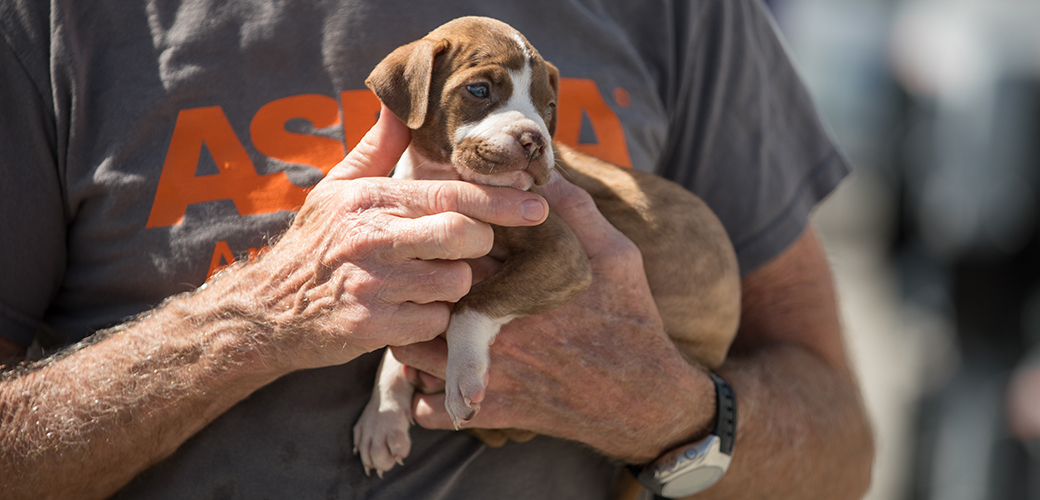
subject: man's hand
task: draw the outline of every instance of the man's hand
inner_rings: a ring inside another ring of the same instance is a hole
[[[601,216],[588,194],[558,177],[544,192],[552,207],[571,227],[588,254],[594,277],[590,287],[565,306],[548,314],[517,319],[505,326],[492,347],[486,402],[468,427],[483,428],[513,427],[584,442],[609,455],[635,462],[646,462],[691,435],[708,429],[714,417],[714,388],[706,374],[687,364],[667,337],[649,289],[638,248]],[[444,377],[446,346],[442,337],[427,343],[394,349],[400,361],[427,374],[411,371],[410,376],[421,383],[426,393],[441,386],[436,377]],[[443,394],[421,394],[416,397],[414,414],[418,423],[427,428],[453,429],[444,407]],[[684,404],[677,408],[675,394],[683,394]]]
[[[289,353],[291,367],[299,369],[343,363],[362,353],[388,345],[400,345],[429,339],[446,330],[451,303],[468,293],[471,283],[471,268],[459,259],[478,258],[490,252],[494,236],[489,223],[508,226],[539,224],[544,220],[548,210],[544,200],[536,195],[513,189],[478,186],[463,182],[394,180],[386,177],[408,145],[410,135],[406,126],[384,108],[381,119],[359,145],[312,190],[289,232],[256,264],[239,270],[248,278],[249,287],[237,287],[249,300],[244,307],[275,329],[271,335],[279,353]]]
[[[513,427],[583,442],[605,453],[635,462],[648,461],[678,444],[691,441],[705,434],[715,414],[714,388],[708,376],[684,362],[664,335],[644,284],[637,278],[642,268],[624,243],[578,193],[561,197],[550,191],[545,196],[576,232],[589,254],[594,270],[594,284],[570,304],[551,314],[518,320],[505,327],[492,348],[487,398],[471,427]],[[869,486],[873,451],[872,436],[858,388],[844,348],[828,263],[811,226],[784,253],[742,278],[742,321],[728,360],[717,370],[734,388],[739,406],[736,444],[732,465],[721,481],[696,498],[844,499],[861,497]],[[426,393],[437,390],[444,371],[446,348],[441,339],[393,349],[399,360],[412,366],[409,377]],[[422,394],[415,397],[414,412],[418,424],[428,428],[451,429],[440,394]]]

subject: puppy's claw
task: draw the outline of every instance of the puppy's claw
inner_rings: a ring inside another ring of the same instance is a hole
[[[453,424],[456,431],[460,430],[462,425],[470,422],[475,416],[480,408],[479,404],[471,408],[468,408],[469,411],[465,413],[465,416],[456,416],[453,412],[449,412],[452,419]]]

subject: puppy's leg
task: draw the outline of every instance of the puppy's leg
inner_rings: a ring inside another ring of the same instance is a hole
[[[508,253],[501,270],[477,284],[455,306],[446,336],[449,352],[446,373],[446,408],[456,428],[473,418],[484,398],[489,358],[489,347],[502,326],[516,317],[544,313],[565,303],[586,288],[591,281],[591,272],[587,258],[576,237],[559,217],[552,213],[540,226],[521,228],[495,227],[495,245]]]
[[[471,420],[478,410],[484,397],[489,361],[489,348],[502,326],[510,321],[513,317],[493,318],[481,312],[470,309],[458,314],[453,315],[445,336],[448,344],[448,357],[446,371],[445,406],[457,431],[462,423]]]
[[[397,463],[403,465],[403,459],[407,457],[410,451],[409,427],[413,420],[411,406],[414,393],[414,388],[404,376],[404,367],[393,355],[390,349],[386,349],[370,400],[353,429],[354,441],[354,453],[360,456],[367,476],[373,468],[380,477]]]

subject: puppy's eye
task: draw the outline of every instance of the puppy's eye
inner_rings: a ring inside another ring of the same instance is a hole
[[[489,89],[487,85],[483,84],[478,84],[476,85],[470,85],[466,87],[469,92],[474,96],[480,98],[485,98],[489,97]]]
[[[549,103],[545,109],[544,113],[547,118],[552,118],[554,108],[556,107],[556,103]]]

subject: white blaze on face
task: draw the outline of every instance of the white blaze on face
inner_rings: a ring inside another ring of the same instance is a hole
[[[512,70],[508,72],[512,82],[513,93],[503,105],[478,121],[464,124],[457,128],[453,138],[457,145],[468,139],[478,140],[490,147],[505,150],[518,147],[517,137],[524,132],[537,130],[548,143],[551,137],[544,118],[535,107],[531,93],[532,71],[529,58],[521,70]],[[532,186],[530,176],[523,172],[512,172],[505,174],[487,175],[461,169],[460,174],[463,179],[483,184],[510,185],[526,189]],[[545,147],[544,161],[550,166],[555,164],[551,147]],[[530,55],[525,47],[525,55]],[[521,187],[518,183],[527,185]]]
[[[513,85],[513,93],[504,105],[494,111],[478,121],[464,124],[457,128],[454,137],[455,142],[459,143],[468,138],[489,138],[502,132],[506,129],[512,130],[524,125],[529,126],[533,125],[548,138],[549,133],[543,117],[535,108],[530,92],[532,73],[529,63],[525,65],[521,71],[508,71]]]

